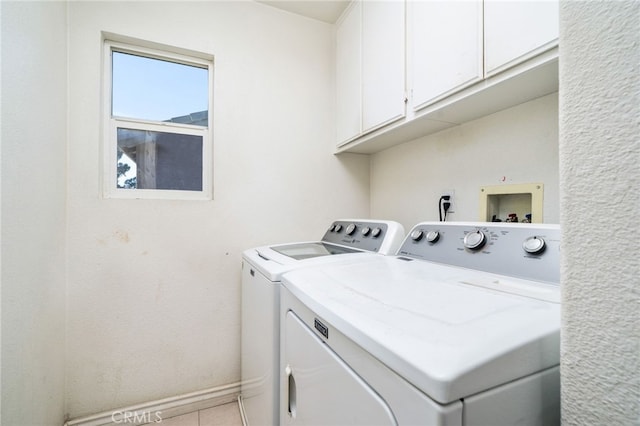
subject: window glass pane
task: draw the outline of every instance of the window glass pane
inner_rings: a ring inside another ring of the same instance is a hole
[[[203,185],[202,179],[203,151],[203,136],[151,131],[117,128],[117,187],[127,189],[154,189],[202,191]]]
[[[114,51],[112,55],[112,116],[159,121],[170,121],[204,126],[208,126],[208,69]]]

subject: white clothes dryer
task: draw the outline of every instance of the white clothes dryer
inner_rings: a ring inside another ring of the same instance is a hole
[[[339,264],[302,269],[284,274],[281,307],[281,424],[286,425],[548,425],[559,424],[560,400],[559,358],[560,354],[559,227],[555,225],[425,222],[415,226],[395,256],[364,256]]]
[[[279,315],[280,297],[280,282],[282,274],[288,271],[322,264],[337,263],[369,253],[377,255],[394,254],[404,239],[404,228],[398,222],[378,220],[344,219],[332,223],[321,240],[265,246],[247,250],[243,253],[242,291],[241,370],[241,395],[239,399],[243,422],[247,425],[276,425],[279,421],[279,381],[277,373],[279,369],[280,327]]]

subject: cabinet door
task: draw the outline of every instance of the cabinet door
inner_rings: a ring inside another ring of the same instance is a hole
[[[483,78],[482,49],[482,0],[458,1],[418,1],[409,3],[410,28],[409,35],[411,42],[412,99],[413,109],[417,110],[444,96],[467,87]]]
[[[359,2],[354,2],[350,8],[346,11],[336,30],[336,130],[338,144],[352,139],[361,134],[362,107],[361,82],[361,13],[362,6]]]
[[[485,69],[486,75],[490,75],[530,58],[556,45],[559,32],[559,5],[557,0],[538,1],[510,0],[485,0],[484,12],[485,28]]]
[[[361,1],[362,13],[362,96],[363,133],[400,118],[405,115],[405,6],[404,1]]]

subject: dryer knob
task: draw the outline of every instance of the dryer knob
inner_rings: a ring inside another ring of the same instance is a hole
[[[347,235],[352,235],[355,231],[356,229],[356,225],[352,223],[348,225],[345,232],[346,232]]]
[[[423,238],[424,234],[425,233],[421,230],[417,229],[418,230],[414,230],[410,235],[411,239],[415,241],[419,241]]]
[[[429,231],[426,235],[426,240],[431,243],[435,243],[439,240],[440,236],[439,231]]]
[[[524,251],[530,254],[540,254],[546,249],[546,244],[544,239],[536,236],[528,238],[524,241],[523,246]]]
[[[471,250],[479,250],[485,245],[486,241],[486,235],[482,231],[478,230],[476,231],[467,233],[464,238],[463,243],[465,247]]]

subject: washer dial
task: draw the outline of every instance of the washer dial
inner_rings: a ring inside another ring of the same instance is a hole
[[[356,228],[356,225],[352,223],[348,225],[345,231],[347,235],[351,235],[355,232]]]
[[[479,250],[485,245],[486,241],[486,235],[482,231],[478,230],[474,232],[470,232],[466,234],[463,240],[464,247],[473,250]]]
[[[530,254],[540,254],[544,251],[546,247],[546,243],[544,239],[536,236],[534,236],[526,239],[523,243],[523,247],[524,251]]]
[[[425,233],[421,230],[417,229],[418,230],[414,230],[410,235],[411,239],[415,241],[419,241],[423,238],[424,234]]]
[[[427,233],[425,239],[430,243],[435,243],[439,240],[440,236],[439,231],[433,230],[428,232]]]
[[[371,236],[374,238],[376,238],[380,236],[382,232],[382,230],[380,228],[376,227],[371,232]]]
[[[371,232],[371,228],[367,226],[366,225],[363,229],[362,227],[361,234],[364,236],[368,236]]]

